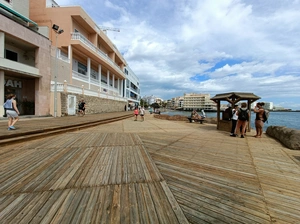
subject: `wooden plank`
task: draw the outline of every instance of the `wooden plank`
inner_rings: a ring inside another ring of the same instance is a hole
[[[121,197],[120,206],[120,223],[124,224],[133,223],[131,222],[130,221],[130,205],[131,207],[129,200],[129,184],[123,184],[121,188],[121,192],[120,199]]]
[[[177,218],[179,223],[181,224],[185,223],[189,223],[181,209],[176,200],[174,196],[168,186],[166,182],[167,181],[165,181],[160,182],[160,183],[166,195],[169,202],[172,207],[172,209],[176,215]]]
[[[160,223],[169,223],[168,220],[168,219],[165,214],[165,212],[162,205],[161,206],[160,199],[159,194],[158,194],[154,184],[152,183],[148,183],[148,184],[152,199],[159,222]]]
[[[113,196],[112,200],[112,204],[110,214],[110,223],[120,223],[121,218],[120,209],[121,201],[120,203],[121,198],[121,194],[122,188],[121,190],[121,185],[115,185],[114,188]]]
[[[109,223],[109,222],[111,218],[112,200],[113,200],[114,186],[108,185],[106,186],[105,187],[106,192],[105,196],[102,210],[101,215],[101,219],[99,223]]]
[[[48,200],[42,201],[33,208],[31,214],[29,213],[22,221],[28,220],[28,222],[36,223],[50,223],[53,218],[57,212],[61,205],[69,194],[71,190],[66,189],[62,191],[58,190],[53,192],[52,191]],[[27,222],[23,222],[26,223],[28,223]]]
[[[83,223],[82,219],[85,213],[87,212],[88,208],[87,206],[91,196],[93,195],[92,192],[93,192],[92,188],[81,189],[82,193],[83,191],[83,195],[77,206],[76,205],[75,203],[72,203],[71,211],[69,208],[69,211],[62,221],[62,223],[70,223],[74,224]]]
[[[149,184],[147,183],[143,183],[145,184],[140,184],[143,194],[145,202],[146,202],[146,207],[148,215],[151,224],[152,223],[159,223],[159,219],[157,214],[156,211],[155,202],[154,204],[150,189],[149,188]]]
[[[13,219],[8,222],[13,223],[29,223],[32,219],[38,212],[46,201],[48,201],[52,193],[53,192],[44,192],[42,193],[36,193],[30,194],[34,197],[33,198],[30,202],[29,201],[26,205],[23,210],[18,213]]]

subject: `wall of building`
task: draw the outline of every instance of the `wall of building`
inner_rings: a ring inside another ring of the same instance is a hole
[[[28,18],[29,18],[29,1],[27,0],[13,0],[12,3],[13,9],[24,16]]]
[[[35,49],[34,55],[35,57],[35,62],[33,67],[37,68],[39,71],[39,78],[35,77],[27,77],[22,74],[16,73],[15,72],[14,77],[22,79],[33,79],[32,85],[30,88],[34,89],[35,101],[35,115],[41,116],[44,115],[49,115],[50,106],[50,82],[51,78],[50,67],[50,46],[51,44],[49,40],[43,36],[15,22],[4,16],[0,15],[0,31],[4,32],[6,36],[7,35],[17,38],[27,44],[30,44],[31,48]],[[23,63],[18,63],[21,65]]]
[[[72,95],[76,96],[76,103],[77,101],[76,108],[79,101],[79,100],[84,99],[84,100],[86,104],[86,114],[104,113],[113,112],[119,112],[124,111],[125,105],[127,105],[127,103],[126,102],[113,100],[102,98],[90,96],[82,95],[83,94],[65,93],[61,92],[59,97],[61,100],[61,114],[64,115],[68,115],[68,107],[67,109],[68,103],[68,95]],[[58,115],[60,114],[58,111]]]

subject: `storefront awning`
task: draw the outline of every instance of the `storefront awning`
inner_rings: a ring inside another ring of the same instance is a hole
[[[26,17],[22,15],[16,11],[8,7],[1,3],[0,2],[0,7],[9,12],[25,21],[30,23],[37,27],[38,25],[38,24]]]

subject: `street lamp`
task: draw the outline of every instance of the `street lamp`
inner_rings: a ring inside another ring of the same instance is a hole
[[[57,45],[57,39],[58,35],[63,33],[65,31],[61,29],[59,29],[59,26],[55,24],[53,24],[52,29],[55,31],[56,35],[56,43],[55,48],[56,46],[55,59],[55,66],[54,64],[55,68],[54,81],[55,82],[54,85],[54,117],[57,117],[57,74],[58,76],[57,61],[58,52]]]

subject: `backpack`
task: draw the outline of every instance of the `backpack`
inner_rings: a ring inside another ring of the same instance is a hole
[[[244,121],[245,121],[249,119],[248,110],[249,109],[245,110],[240,109],[239,112],[238,119]]]
[[[270,112],[268,110],[264,110],[263,116],[263,120],[264,124],[266,121],[268,124],[268,120],[267,122],[269,115]]]

